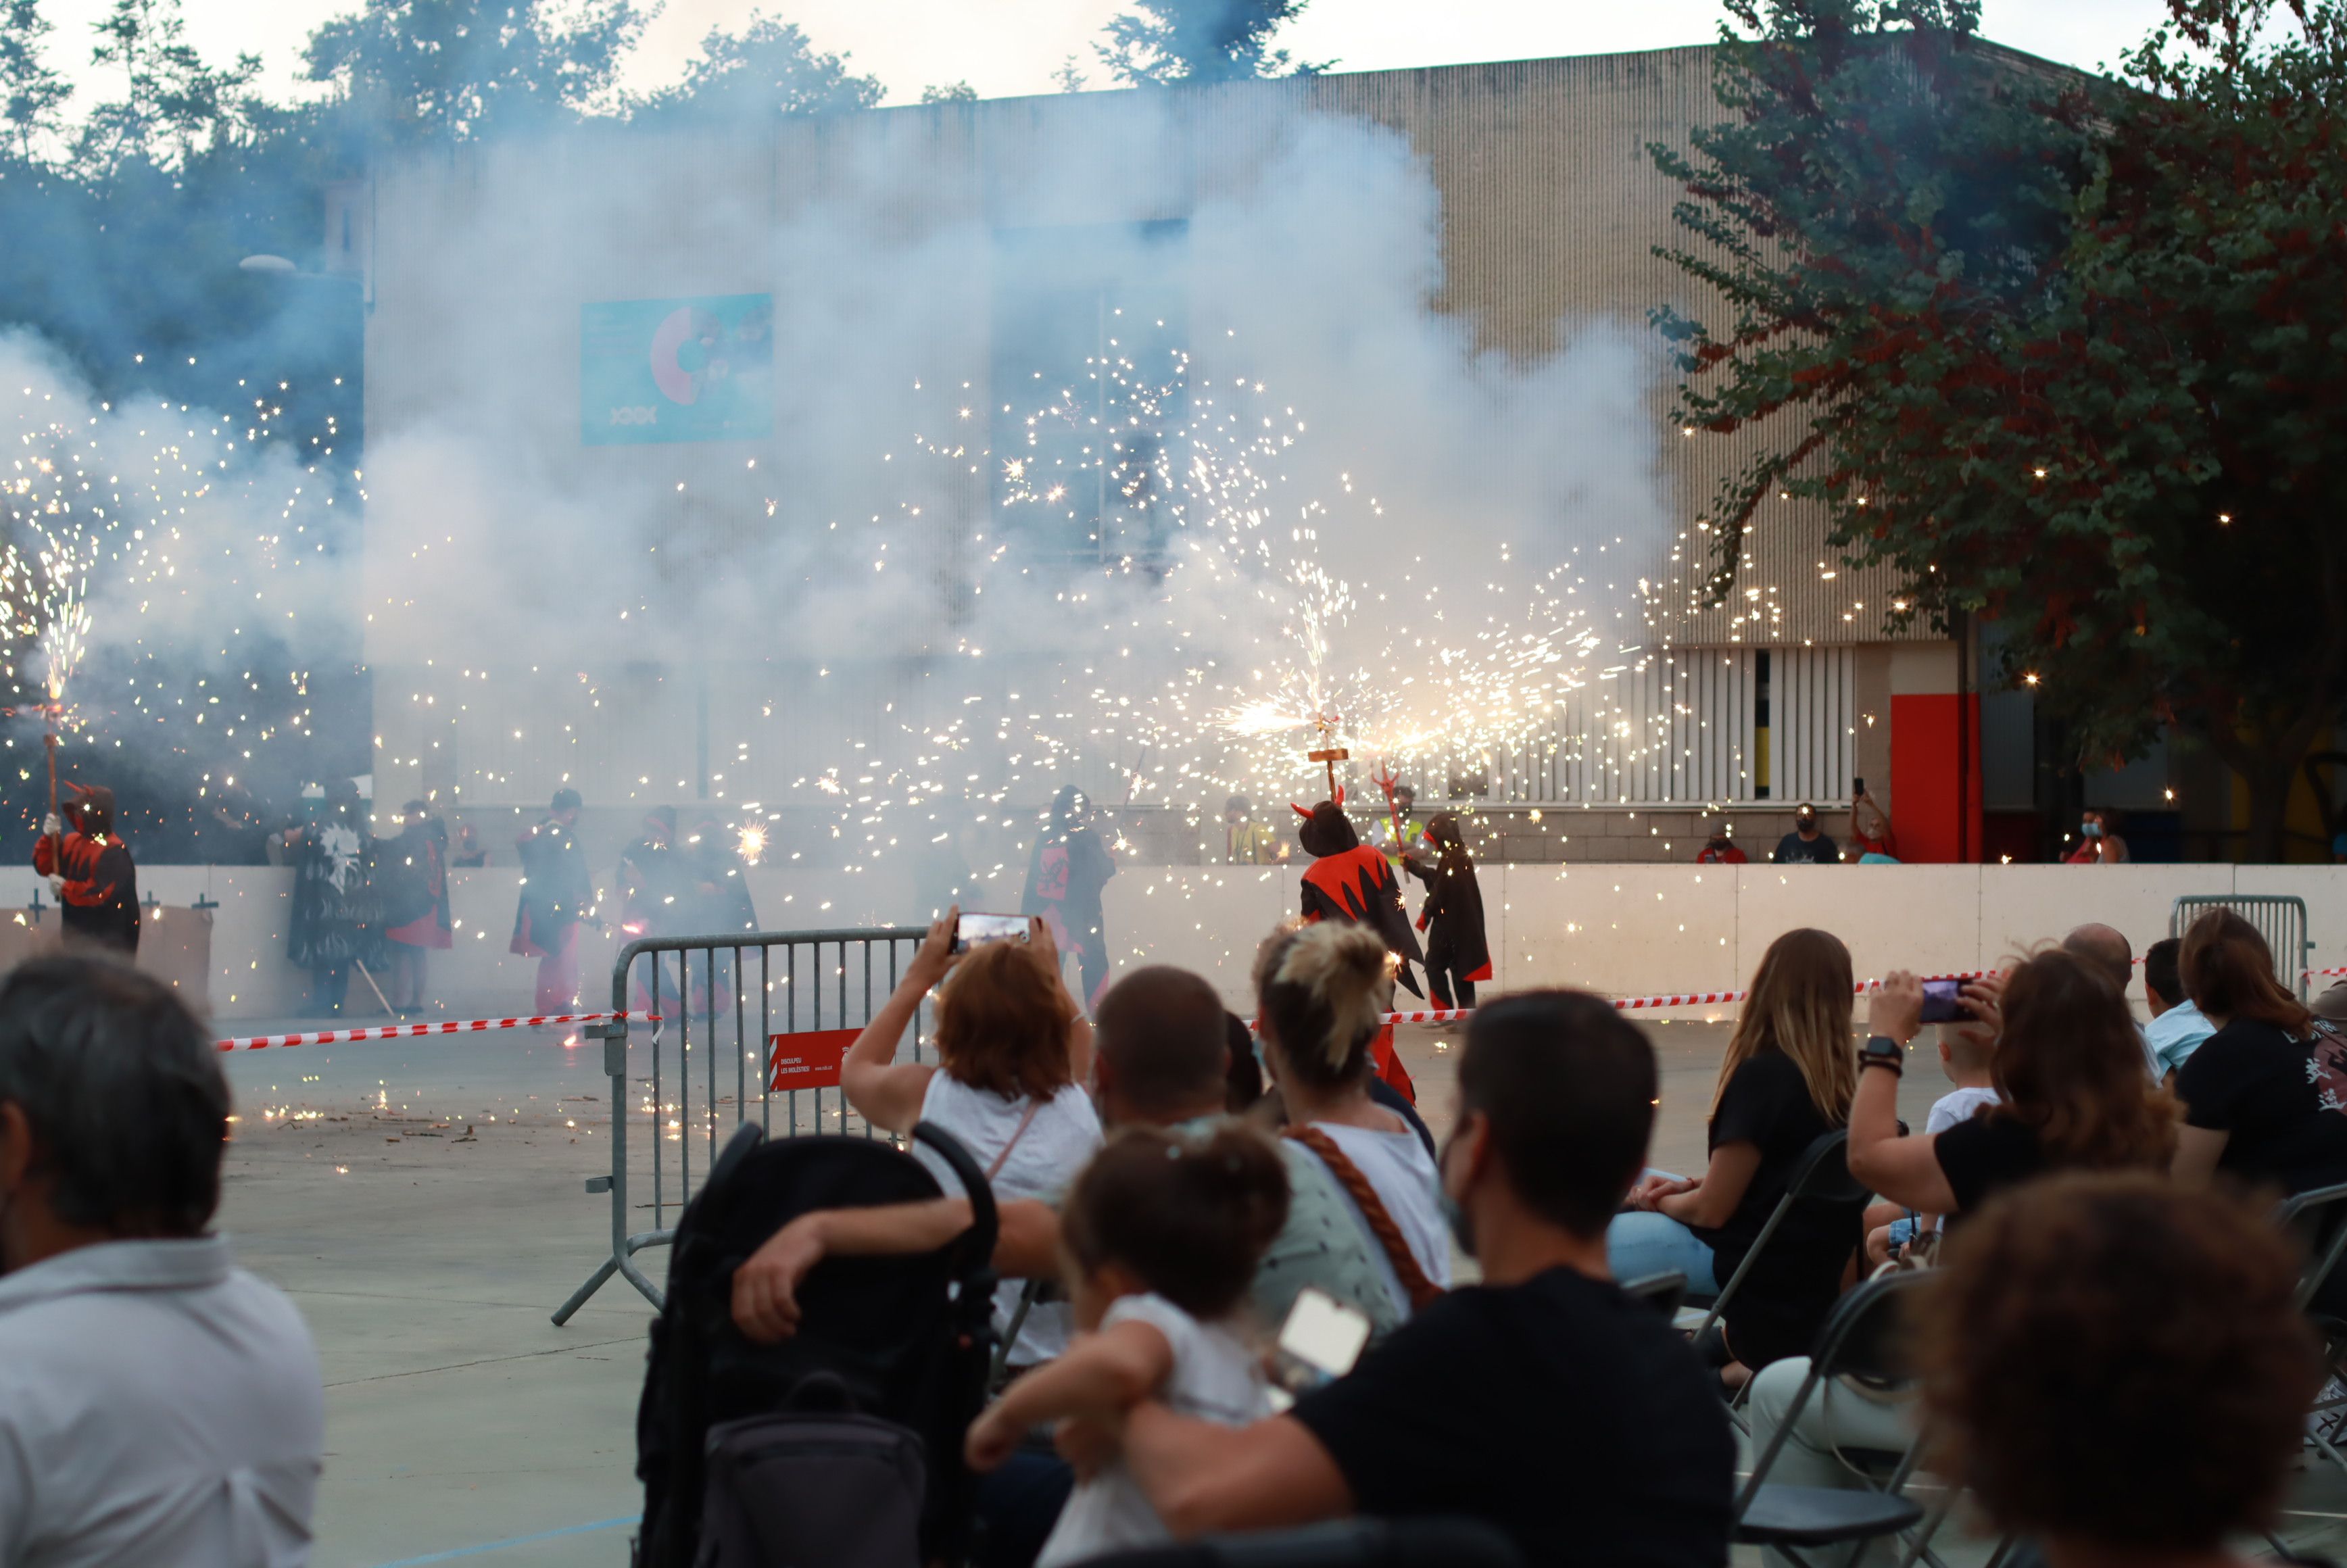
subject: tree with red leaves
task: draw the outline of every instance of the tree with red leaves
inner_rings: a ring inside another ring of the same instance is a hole
[[[1686,187],[1678,220],[1704,243],[1665,253],[1729,307],[1717,324],[1656,313],[1682,354],[1681,423],[1758,446],[1706,517],[1716,596],[1733,589],[1754,522],[1795,498],[1821,507],[1848,564],[1893,566],[1906,586],[1887,609],[1888,624],[1997,623],[2006,674],[2067,725],[2082,764],[2117,764],[2166,733],[2208,746],[2245,781],[2251,859],[2280,859],[2292,771],[2347,704],[2347,12],[2341,0],[2170,0],[2172,18],[2104,79],[2045,65],[1976,38],[1977,0],[1730,0],[1717,78],[1725,120],[1694,132],[1692,155],[1656,146],[1657,164]]]

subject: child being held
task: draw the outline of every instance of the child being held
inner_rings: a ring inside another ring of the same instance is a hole
[[[1928,1114],[1925,1132],[1932,1135],[1973,1117],[1982,1108],[2000,1103],[2001,1096],[1993,1082],[1994,1035],[1981,1025],[1939,1025],[1939,1049],[1944,1074],[1955,1087],[1934,1102]],[[1879,1266],[1900,1250],[1937,1229],[1940,1216],[1913,1214],[1892,1204],[1876,1203],[1867,1210],[1866,1256],[1870,1266]]]
[[[1065,1268],[1079,1337],[1063,1355],[1022,1375],[971,1425],[965,1447],[973,1469],[990,1471],[1010,1456],[1030,1428],[1075,1417],[1111,1422],[1153,1396],[1184,1414],[1237,1427],[1272,1413],[1259,1360],[1235,1323],[1261,1256],[1286,1222],[1289,1189],[1279,1153],[1252,1130],[1228,1124],[1202,1139],[1157,1129],[1130,1129],[1110,1141],[1080,1174],[1061,1211]],[[1108,1551],[1166,1542],[1171,1534],[1118,1459],[1077,1486],[1037,1559],[1037,1568],[1072,1563]]]

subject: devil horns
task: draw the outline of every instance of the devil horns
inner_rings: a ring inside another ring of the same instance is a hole
[[[1298,816],[1309,821],[1314,815],[1315,812],[1291,801],[1291,808]],[[1334,804],[1341,809],[1344,803],[1345,793],[1342,785],[1338,785],[1335,792]]]

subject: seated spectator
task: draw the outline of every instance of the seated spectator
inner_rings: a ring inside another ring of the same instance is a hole
[[[1634,1211],[1616,1216],[1607,1234],[1611,1268],[1623,1280],[1672,1270],[1686,1275],[1691,1295],[1715,1296],[1734,1275],[1783,1196],[1793,1170],[1814,1141],[1846,1122],[1857,1075],[1850,1042],[1854,989],[1849,951],[1840,939],[1821,930],[1799,929],[1781,935],[1764,954],[1721,1065],[1707,1133],[1709,1165],[1695,1179],[1651,1172],[1628,1194]],[[1731,1302],[1723,1325],[1728,1352],[1746,1368],[1804,1351],[1829,1309],[1863,1238],[1858,1214],[1832,1216],[1803,1206],[1782,1223]]]
[[[1794,830],[1782,837],[1771,858],[1778,864],[1835,864],[1840,858],[1835,842],[1821,832],[1814,805],[1804,802],[1796,812]]]
[[[1926,1134],[1936,1134],[1973,1118],[1981,1109],[1999,1103],[2000,1097],[1993,1082],[1995,1036],[1987,1026],[1974,1022],[1938,1024],[1938,1046],[1943,1074],[1954,1087],[1933,1102],[1926,1120]],[[1936,1230],[1941,1216],[1907,1211],[1904,1217],[1885,1217],[1870,1209],[1867,1252],[1870,1266],[1879,1266],[1895,1253]]]
[[[1432,1155],[1411,1123],[1377,1102],[1369,1089],[1376,1067],[1372,1051],[1393,987],[1387,948],[1376,933],[1359,925],[1323,922],[1277,933],[1265,944],[1254,967],[1264,1065],[1277,1087],[1288,1120],[1281,1136],[1300,1143],[1327,1170],[1359,1214],[1363,1226],[1378,1242],[1397,1314],[1406,1317],[1451,1283],[1450,1238],[1440,1203],[1440,1179]]]
[[[1109,1127],[1155,1126],[1194,1134],[1210,1132],[1223,1120],[1229,1097],[1228,1016],[1214,989],[1199,976],[1168,967],[1149,967],[1124,975],[1102,998],[1098,1009],[1097,1070],[1100,1114]],[[1284,1140],[1278,1144],[1291,1190],[1286,1220],[1258,1265],[1250,1296],[1258,1324],[1276,1327],[1303,1288],[1315,1287],[1368,1316],[1380,1334],[1399,1321],[1376,1246],[1326,1167],[1300,1144]],[[803,1215],[780,1229],[734,1276],[733,1315],[743,1333],[761,1343],[785,1338],[796,1326],[796,1284],[825,1256],[934,1251],[969,1228],[971,1214],[966,1199],[953,1197],[916,1204],[829,1211]],[[1060,1219],[1051,1203],[1015,1199],[1002,1203],[995,1266],[1007,1278],[1056,1277],[1061,1260]]]
[[[841,1085],[849,1103],[873,1125],[903,1136],[925,1120],[957,1136],[985,1170],[999,1198],[1056,1198],[1101,1144],[1100,1121],[1080,1081],[1090,1073],[1091,1032],[1065,986],[1049,925],[1030,918],[1027,942],[989,942],[958,955],[951,950],[959,912],[951,908],[929,931],[897,987],[843,1058]],[[1065,1346],[1070,1321],[1064,1303],[1031,1306],[1010,1353],[1012,1367],[1029,1367],[1057,1355]],[[941,982],[934,1029],[938,1063],[897,1063],[894,1057],[925,996]],[[1006,1330],[1022,1287],[1006,1280],[998,1292],[997,1327]],[[948,1167],[928,1149],[916,1145],[914,1152],[944,1184],[954,1182]]]
[[[1265,1096],[1264,1076],[1252,1030],[1236,1014],[1225,1013],[1226,1112],[1235,1116],[1253,1109]]]
[[[1732,841],[1732,825],[1724,821],[1715,825],[1696,858],[1697,865],[1743,865],[1748,863],[1748,856]]]
[[[2157,1076],[2172,1088],[2174,1074],[2216,1029],[2191,1000],[2182,987],[2179,960],[2181,939],[2170,937],[2156,942],[2145,952],[2144,988],[2152,1021],[2143,1029]]]
[[[2063,939],[2060,947],[2099,968],[2124,997],[2134,977],[2134,958],[2131,945],[2125,934],[2106,924],[2090,923],[2073,928]],[[2147,1071],[2156,1082],[2165,1075],[2142,1030],[2138,1028]]]
[[[2070,1174],[1992,1205],[1951,1243],[1937,1287],[1920,1298],[1916,1338],[1924,1411],[1938,1436],[1934,1466],[1973,1493],[1996,1530],[2034,1539],[2051,1568],[2096,1568],[2114,1563],[2239,1563],[2227,1544],[2276,1526],[2323,1362],[2320,1344],[2292,1300],[2300,1266],[2292,1248],[2255,1207],[2233,1196],[2178,1189],[2152,1176]]]
[[[2147,1169],[2166,1166],[2176,1148],[2173,1101],[2146,1079],[2138,1035],[2125,999],[2101,967],[2058,948],[2021,963],[2002,979],[1968,983],[1961,993],[1979,1022],[1994,1032],[1993,1081],[2002,1101],[1941,1132],[1902,1137],[1897,1120],[1896,1091],[1907,1045],[1921,1028],[1922,984],[1912,974],[1895,970],[1873,994],[1869,1009],[1870,1040],[1858,1057],[1862,1071],[1850,1113],[1850,1173],[1885,1199],[1949,1218],[1952,1227],[1997,1191],[2056,1169]]]
[[[2186,1108],[2175,1166],[2179,1178],[2198,1181],[2219,1171],[2291,1194],[2347,1181],[2347,1037],[2314,1016],[2277,978],[2270,948],[2253,926],[2231,910],[2212,909],[2196,919],[2183,938],[2178,960],[2183,986],[2215,1030],[2177,1072],[2176,1093]]]
[[[297,1564],[306,1560],[324,1438],[318,1359],[302,1317],[281,1293],[234,1266],[227,1239],[208,1233],[219,1200],[231,1095],[217,1056],[201,1025],[166,985],[110,960],[69,957],[30,959],[0,981],[0,1562],[15,1564]]]
[[[1151,1400],[1134,1408],[1122,1428],[1122,1454],[1131,1473],[1175,1536],[1292,1525],[1360,1512],[1389,1517],[1471,1514],[1488,1520],[1513,1538],[1528,1563],[1717,1567],[1726,1563],[1735,1451],[1726,1418],[1703,1367],[1659,1313],[1617,1290],[1606,1271],[1605,1229],[1640,1165],[1651,1131],[1657,1079],[1653,1048],[1604,1000],[1553,990],[1487,1003],[1471,1021],[1458,1071],[1457,1118],[1442,1166],[1460,1241],[1481,1263],[1482,1283],[1446,1294],[1368,1352],[1350,1374],[1301,1399],[1291,1412],[1233,1430]]]
[[[1227,1122],[1202,1138],[1138,1127],[1117,1133],[1081,1174],[1062,1213],[1070,1290],[1081,1334],[1065,1355],[1014,1382],[970,1427],[966,1448],[974,1469],[999,1469],[1036,1427],[1079,1416],[1121,1415],[1144,1399],[1155,1399],[1194,1419],[1236,1428],[1271,1413],[1268,1388],[1241,1313],[1262,1253],[1284,1224],[1288,1192],[1280,1155],[1260,1134]],[[1056,1568],[1111,1552],[1165,1542],[1169,1533],[1122,1464],[1114,1460],[1077,1485],[1040,1552],[1039,1568]]]

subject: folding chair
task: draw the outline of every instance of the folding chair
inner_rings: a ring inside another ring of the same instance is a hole
[[[2297,1193],[2276,1207],[2275,1225],[2299,1237],[2308,1255],[2295,1299],[2323,1337],[2327,1362],[2336,1375],[2347,1358],[2347,1322],[2314,1304],[2347,1254],[2347,1184]],[[2347,1474],[2347,1455],[2334,1443],[2347,1417],[2347,1397],[2328,1394],[2328,1383],[2310,1413],[2317,1419],[2309,1430],[2309,1441],[2325,1461]]]
[[[1722,1286],[1693,1337],[1699,1340],[1708,1334],[1717,1324],[1776,1233],[1798,1204],[1846,1206],[1860,1214],[1873,1194],[1850,1176],[1846,1161],[1847,1130],[1837,1130],[1819,1136],[1805,1151],[1788,1179],[1786,1190],[1733,1275]]]
[[[1358,1518],[1281,1531],[1204,1538],[1194,1542],[1115,1553],[1087,1560],[1087,1568],[1523,1568],[1523,1559],[1512,1539],[1489,1523],[1471,1518],[1384,1519]]]
[[[1674,1321],[1683,1303],[1686,1293],[1686,1276],[1678,1271],[1665,1271],[1623,1283],[1620,1287],[1626,1296],[1650,1306],[1667,1321]]]
[[[1852,1471],[1869,1485],[1865,1491],[1771,1483],[1767,1480],[1807,1404],[1829,1379],[1846,1376],[1888,1387],[1907,1380],[1895,1342],[1899,1297],[1931,1282],[1928,1271],[1889,1275],[1866,1282],[1843,1296],[1818,1336],[1809,1368],[1777,1431],[1756,1458],[1751,1475],[1737,1499],[1733,1541],[1778,1550],[1796,1563],[1809,1563],[1802,1550],[1856,1543],[1891,1536],[1907,1539],[1909,1563],[1921,1557],[1937,1563],[1927,1545],[1949,1505],[1942,1501],[1922,1533],[1911,1533],[1926,1522],[1924,1509],[1901,1494],[1922,1444],[1896,1455],[1847,1450]],[[1889,1476],[1880,1483],[1862,1459],[1892,1464]]]

